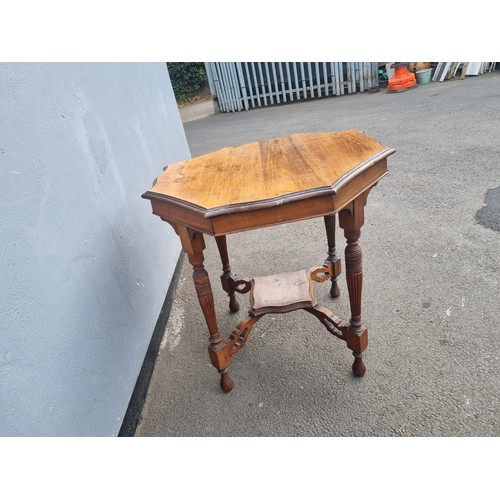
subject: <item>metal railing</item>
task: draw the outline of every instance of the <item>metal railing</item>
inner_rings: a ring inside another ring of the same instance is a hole
[[[366,91],[370,88],[378,86],[378,63],[373,62],[205,62],[210,90],[221,112],[231,112],[300,100],[327,97]]]

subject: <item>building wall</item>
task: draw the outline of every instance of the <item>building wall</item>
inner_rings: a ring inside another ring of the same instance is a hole
[[[117,436],[180,253],[180,245],[170,226],[151,214],[150,202],[140,198],[167,164],[189,158],[189,150],[165,63],[0,63],[0,251],[0,436]]]

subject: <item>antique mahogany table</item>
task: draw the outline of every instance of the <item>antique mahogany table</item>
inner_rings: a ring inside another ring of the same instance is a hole
[[[212,153],[169,165],[142,197],[151,200],[153,213],[172,225],[194,270],[194,285],[209,332],[209,353],[211,362],[221,375],[220,384],[223,391],[228,392],[235,386],[227,371],[233,357],[245,344],[252,328],[260,318],[269,313],[283,313],[303,309],[317,317],[330,333],[345,341],[355,358],[352,367],[354,376],[364,376],[366,369],[361,356],[368,343],[368,331],[361,319],[362,255],[358,240],[364,220],[364,209],[370,189],[387,173],[387,157],[396,151],[383,146],[374,139],[355,130],[341,132],[296,134],[286,137],[226,148]],[[323,265],[311,269],[262,277],[240,279],[231,271],[226,242],[227,234],[309,219],[324,216],[329,253]],[[203,265],[204,234],[215,236],[222,263],[222,287],[229,297],[229,309],[234,312],[240,308],[234,292],[249,294],[250,308],[247,319],[239,322],[226,340],[219,334],[213,296],[208,274]],[[336,256],[335,241],[336,213],[346,238],[345,268],[351,315],[349,322],[342,320],[317,302],[314,291],[314,283],[331,280],[330,296],[336,297],[340,294],[336,279],[341,271],[341,260]]]

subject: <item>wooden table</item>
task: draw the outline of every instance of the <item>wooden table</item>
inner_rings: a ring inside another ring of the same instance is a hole
[[[295,134],[290,136],[227,148],[168,166],[143,197],[151,201],[153,213],[172,225],[193,268],[194,285],[209,332],[209,353],[211,362],[221,375],[220,384],[223,391],[228,392],[235,386],[227,371],[233,357],[244,345],[255,323],[266,314],[287,312],[303,309],[317,317],[330,333],[345,341],[355,358],[352,369],[355,376],[364,376],[366,369],[361,356],[368,343],[368,331],[361,318],[362,266],[362,252],[359,244],[360,230],[364,222],[364,209],[370,189],[387,173],[387,157],[396,151],[383,146],[374,139],[355,130],[338,132]],[[227,234],[308,219],[324,216],[329,253],[323,265],[306,270],[264,277],[240,278],[231,272],[226,241]],[[234,312],[240,308],[235,293],[250,294],[250,309],[246,320],[240,321],[226,340],[219,332],[209,275],[204,267],[204,234],[215,236],[222,263],[222,286],[229,297],[229,309]],[[341,260],[336,256],[335,241],[336,213],[347,240],[345,251],[345,269],[351,316],[349,321],[342,320],[317,302],[314,291],[315,283],[331,280],[331,297],[340,295],[337,279],[341,271]]]

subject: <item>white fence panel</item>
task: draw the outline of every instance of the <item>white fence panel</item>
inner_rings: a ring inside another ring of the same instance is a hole
[[[327,97],[366,91],[378,85],[378,63],[373,62],[205,62],[210,88],[221,112],[232,112],[246,110],[252,108],[277,104],[300,100]]]

